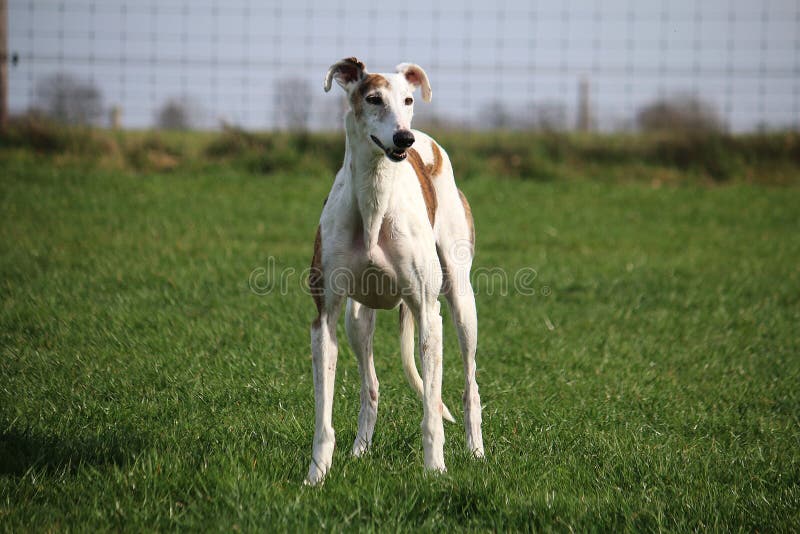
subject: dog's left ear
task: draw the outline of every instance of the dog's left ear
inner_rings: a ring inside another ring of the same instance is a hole
[[[423,69],[416,64],[406,63],[402,63],[396,67],[397,72],[403,74],[408,83],[416,88],[421,87],[423,100],[426,102],[430,102],[432,97],[432,92],[427,75]]]

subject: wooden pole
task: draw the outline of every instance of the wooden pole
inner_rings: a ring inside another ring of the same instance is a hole
[[[121,128],[121,120],[122,110],[119,105],[115,105],[111,108],[110,117],[110,125],[113,130],[117,130]]]
[[[8,124],[8,63],[9,59],[7,30],[8,26],[7,0],[0,0],[0,131],[5,131]]]
[[[579,82],[578,122],[577,127],[578,131],[583,132],[588,132],[591,128],[591,114],[589,88],[589,83],[588,78],[582,77]]]

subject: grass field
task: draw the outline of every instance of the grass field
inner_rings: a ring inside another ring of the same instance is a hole
[[[317,220],[331,175],[281,171],[256,174],[235,166],[155,173],[83,164],[18,148],[0,151],[2,224],[0,228],[0,527],[2,531],[129,530],[364,530],[728,530],[791,531],[800,520],[800,186],[756,186],[740,179],[723,186],[677,181],[683,185],[572,179],[532,181],[478,174],[460,182],[471,201],[477,224],[477,268],[534,272],[531,295],[482,284],[477,295],[480,324],[478,360],[488,458],[478,463],[466,455],[462,426],[446,426],[446,476],[422,473],[421,408],[401,374],[395,312],[379,313],[375,362],[382,389],[374,447],[368,459],[354,460],[347,455],[356,431],[359,386],[356,363],[342,330],[334,418],[338,444],[332,471],[323,488],[303,487],[312,438],[313,406],[308,329],[315,307],[303,292],[299,273],[308,265]],[[444,398],[456,412],[463,380],[454,332],[446,316]],[[283,293],[277,283],[266,296],[250,290],[253,270],[272,265],[278,271],[295,269]]]

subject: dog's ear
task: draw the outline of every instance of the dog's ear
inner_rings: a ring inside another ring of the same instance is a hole
[[[423,69],[416,64],[406,63],[402,63],[396,67],[397,72],[403,74],[409,84],[410,84],[416,88],[421,87],[423,100],[426,102],[430,102],[432,97],[432,90],[427,75]]]
[[[324,89],[327,93],[330,89],[332,84],[332,80],[335,79],[339,85],[346,89],[348,85],[360,81],[367,73],[364,63],[354,57],[350,57],[341,60],[330,67],[327,73],[324,84]]]

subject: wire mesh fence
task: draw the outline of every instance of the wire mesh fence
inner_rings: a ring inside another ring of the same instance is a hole
[[[67,109],[80,99],[94,105],[71,119],[136,128],[158,126],[214,128],[225,122],[253,129],[305,128],[317,130],[339,128],[344,103],[340,93],[323,94],[321,82],[329,65],[344,56],[359,56],[373,72],[391,71],[401,61],[414,61],[427,70],[434,89],[433,103],[417,107],[417,122],[464,129],[525,128],[624,130],[647,126],[647,118],[671,102],[730,131],[800,128],[800,3],[795,0],[753,2],[745,0],[667,1],[603,0],[474,2],[415,0],[385,5],[344,0],[276,2],[249,0],[145,1],[105,0],[85,1],[9,0],[9,108],[17,114],[36,107],[50,113],[58,100]]]

